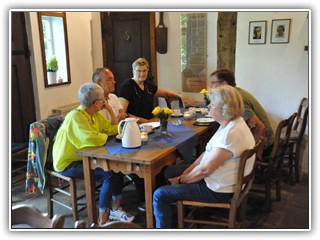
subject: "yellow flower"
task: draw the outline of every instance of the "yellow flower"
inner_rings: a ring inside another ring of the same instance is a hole
[[[165,113],[169,115],[173,114],[173,110],[167,107],[166,107],[163,109],[164,113]]]
[[[203,89],[199,92],[202,94],[207,95],[208,91],[205,89]]]
[[[156,106],[152,112],[153,115],[155,115],[159,114],[160,110],[160,108],[158,105],[157,108]]]
[[[207,95],[208,93],[209,92],[205,89],[203,89],[199,92],[202,94],[203,94],[204,100],[206,105],[209,105],[210,103],[210,101]]]
[[[156,117],[160,119],[167,118],[168,118],[169,115],[173,114],[173,110],[167,107],[166,107],[162,109],[158,106],[157,107],[156,106],[152,112],[152,114]]]

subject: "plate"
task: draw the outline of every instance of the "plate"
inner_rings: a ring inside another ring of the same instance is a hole
[[[171,117],[180,117],[184,115],[181,113],[176,115],[174,114],[172,114]]]
[[[216,121],[212,118],[199,118],[195,120],[197,121],[195,122],[204,123],[210,123]]]
[[[143,123],[138,126],[149,125],[151,125],[153,129],[155,129],[159,127],[160,127],[160,122],[150,122],[146,123]]]

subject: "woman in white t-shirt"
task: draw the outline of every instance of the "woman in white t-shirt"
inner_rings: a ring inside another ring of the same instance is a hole
[[[178,200],[188,200],[208,202],[227,202],[232,198],[237,178],[237,171],[241,153],[245,150],[253,147],[255,143],[252,133],[241,116],[244,110],[243,102],[240,94],[233,86],[225,85],[212,89],[209,93],[209,97],[210,101],[209,108],[210,115],[220,124],[220,127],[207,144],[206,149],[190,166],[179,165],[168,167],[165,172],[165,176],[174,176],[167,179],[172,184],[156,189],[153,196],[153,205],[157,228],[171,228],[172,215],[171,214],[171,203],[175,203]],[[254,163],[254,156],[246,166],[246,171],[250,171],[253,167]]]

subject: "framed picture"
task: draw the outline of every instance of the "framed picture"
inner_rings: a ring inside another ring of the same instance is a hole
[[[274,44],[289,43],[290,29],[290,27],[291,19],[275,19],[277,20],[272,20],[271,39],[271,43]]]
[[[267,21],[251,21],[250,20],[249,25],[248,44],[265,44],[266,42],[266,31]]]

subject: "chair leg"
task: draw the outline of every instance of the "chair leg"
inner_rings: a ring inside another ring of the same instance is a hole
[[[177,208],[178,224],[178,228],[184,228],[184,207],[181,201],[177,201]]]
[[[275,183],[276,193],[276,199],[277,201],[281,201],[281,179],[280,179]]]
[[[53,204],[51,200],[53,198],[53,194],[51,178],[50,174],[47,174],[47,203],[48,215],[51,219],[53,216]]]
[[[229,212],[228,228],[234,228],[235,226],[236,217],[237,213],[237,207],[233,204],[232,204],[230,209]]]
[[[265,197],[266,211],[269,212],[271,211],[271,183],[266,183],[265,188]]]
[[[240,207],[240,213],[239,211],[240,219],[240,224],[241,224],[245,221],[247,212],[247,206],[248,196],[246,196],[243,200],[243,201]]]
[[[79,216],[77,203],[77,199],[76,184],[76,179],[73,179],[73,177],[70,181],[69,191],[70,193],[70,200],[72,208],[72,212],[74,221],[75,221],[79,220]]]

